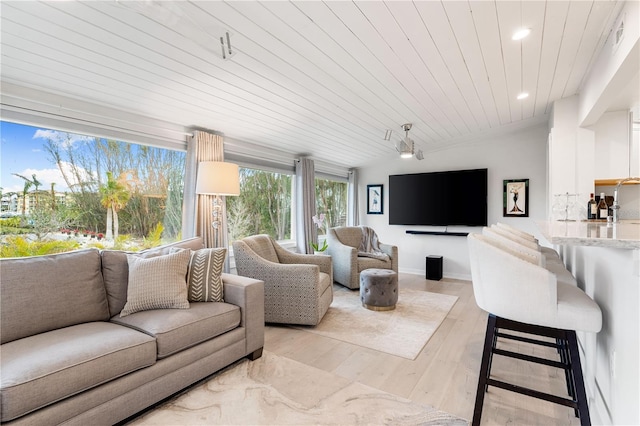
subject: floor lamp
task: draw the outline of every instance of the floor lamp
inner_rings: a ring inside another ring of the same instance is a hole
[[[214,195],[212,216],[213,214],[212,226],[214,230],[214,246],[219,247],[219,233],[225,224],[222,214],[222,203],[221,196],[237,196],[240,194],[239,171],[239,165],[220,161],[205,161],[199,162],[196,186],[196,193],[204,195]]]

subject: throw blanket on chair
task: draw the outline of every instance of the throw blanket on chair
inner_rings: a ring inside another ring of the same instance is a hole
[[[385,253],[381,251],[379,244],[378,236],[372,228],[364,226],[361,226],[362,233],[362,237],[360,245],[358,249],[358,256],[361,256],[375,258],[380,260],[389,261],[389,256]]]

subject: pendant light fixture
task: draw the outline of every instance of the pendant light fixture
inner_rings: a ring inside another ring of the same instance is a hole
[[[412,126],[411,122],[402,125],[402,128],[405,132],[405,138],[401,139],[396,145],[396,149],[400,154],[400,158],[411,158],[414,154],[414,144],[413,140],[409,138],[408,133]]]

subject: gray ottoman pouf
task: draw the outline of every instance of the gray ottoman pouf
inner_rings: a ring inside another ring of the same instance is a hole
[[[397,275],[393,270],[383,269],[364,269],[360,275],[360,300],[365,308],[378,311],[394,310],[398,299],[398,286]]]

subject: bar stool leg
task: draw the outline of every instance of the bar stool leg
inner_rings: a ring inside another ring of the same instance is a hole
[[[584,382],[578,348],[577,339],[575,331],[567,331],[567,337],[568,347],[571,365],[571,370],[574,381],[575,399],[578,405],[578,410],[580,421],[582,426],[589,426],[591,425]]]
[[[496,318],[493,314],[489,314],[485,337],[480,371],[479,376],[472,425],[473,426],[479,426],[481,418],[484,399],[484,395],[488,388],[487,380],[490,374],[490,366],[492,354],[492,349],[495,344],[496,338],[495,334]]]
[[[557,342],[559,346],[558,349],[559,355],[560,353],[561,362],[569,367],[571,367],[571,361],[570,357],[569,352],[568,342],[566,338],[558,338]],[[575,381],[573,373],[571,368],[567,368],[565,370],[565,377],[566,381],[567,391],[572,400],[576,401]],[[574,410],[576,417],[580,417],[577,406]]]

